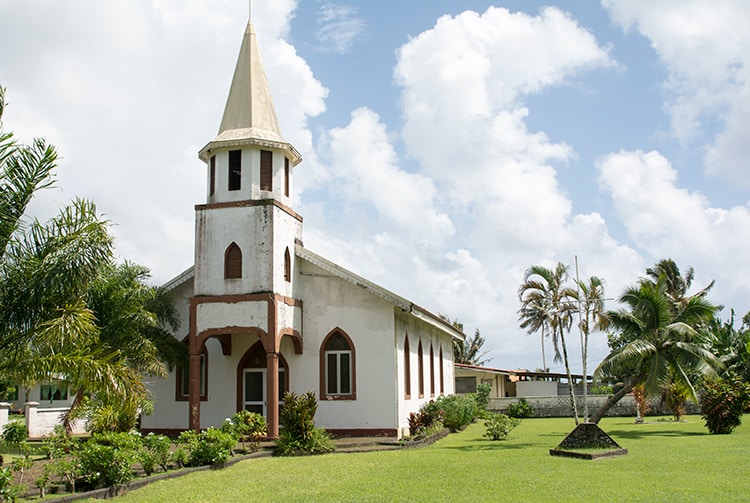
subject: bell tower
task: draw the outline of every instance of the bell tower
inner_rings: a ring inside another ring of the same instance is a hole
[[[206,204],[196,205],[194,289],[190,304],[190,429],[200,429],[200,355],[207,338],[219,338],[224,355],[232,355],[232,342],[261,341],[266,352],[267,370],[267,404],[268,436],[278,435],[279,352],[281,336],[292,336],[296,353],[301,353],[301,302],[294,300],[295,243],[301,241],[302,219],[292,208],[292,169],[302,161],[299,152],[282,137],[260,56],[252,23],[248,21],[218,135],[199,151],[199,157],[207,166]]]

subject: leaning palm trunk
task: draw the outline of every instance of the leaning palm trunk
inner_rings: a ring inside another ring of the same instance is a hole
[[[637,376],[632,376],[626,380],[625,385],[616,393],[611,396],[599,409],[591,418],[589,422],[598,423],[615,404],[626,395],[633,390],[633,388],[645,379],[645,375],[639,375]]]
[[[571,404],[573,411],[576,425],[580,424],[579,423],[579,418],[575,396],[572,378],[572,374],[571,374],[564,335],[562,327],[560,327],[560,335],[564,361],[565,366],[568,380],[568,387],[570,396]]]

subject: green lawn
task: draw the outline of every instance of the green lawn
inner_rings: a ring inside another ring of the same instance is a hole
[[[573,427],[572,419],[526,419],[505,441],[493,442],[482,438],[482,423],[472,425],[464,432],[451,435],[426,448],[381,452],[338,454],[299,458],[263,458],[244,461],[223,470],[196,473],[181,478],[161,481],[121,497],[122,502],[290,501],[426,501],[600,502],[609,501],[705,502],[748,501],[750,494],[750,416],[745,416],[745,424],[730,435],[709,435],[700,417],[690,415],[685,422],[677,423],[650,418],[650,423],[635,425],[632,418],[606,418],[600,425],[629,452],[626,456],[593,461],[553,457],[549,453]]]

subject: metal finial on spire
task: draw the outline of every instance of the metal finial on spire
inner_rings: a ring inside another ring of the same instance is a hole
[[[252,0],[248,0],[248,19],[250,20],[252,17]]]

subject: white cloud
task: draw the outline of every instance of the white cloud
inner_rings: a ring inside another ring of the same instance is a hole
[[[746,291],[746,278],[750,271],[750,265],[736,259],[750,255],[750,236],[745,230],[750,228],[750,207],[741,206],[725,209],[712,207],[700,193],[680,188],[677,172],[659,152],[623,151],[605,156],[597,164],[602,188],[611,194],[615,208],[625,225],[630,236],[640,249],[656,261],[670,256],[682,267],[693,266],[698,274],[707,275],[712,274],[722,288],[716,291],[714,302],[733,305],[733,292]],[[746,306],[737,306],[741,311]]]
[[[327,52],[333,52],[339,54],[343,54],[347,53],[364,28],[365,24],[364,20],[358,16],[358,9],[352,6],[329,3],[325,3],[321,8],[318,15],[317,24],[319,26],[316,35],[320,44],[320,50]]]
[[[684,143],[711,132],[710,124],[716,120],[724,127],[711,141],[705,160],[708,172],[721,174],[746,188],[750,187],[750,172],[746,168],[746,160],[750,155],[750,142],[745,141],[747,125],[750,120],[750,5],[743,0],[731,0],[719,2],[707,2],[699,0],[667,0],[647,2],[634,2],[627,0],[602,0],[612,19],[626,30],[634,27],[648,39],[667,70],[667,78],[663,84],[666,95],[665,107],[671,117],[672,132]]]

